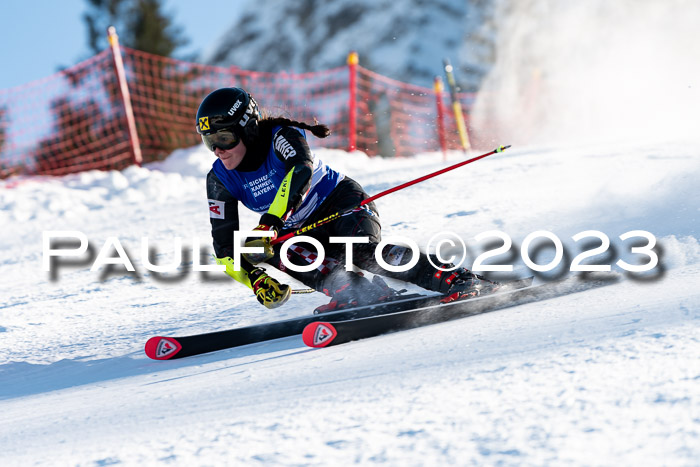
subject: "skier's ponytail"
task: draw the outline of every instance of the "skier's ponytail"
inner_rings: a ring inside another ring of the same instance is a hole
[[[324,124],[320,124],[315,118],[313,125],[303,122],[293,120],[283,117],[264,117],[260,122],[272,127],[277,126],[291,126],[303,129],[308,130],[315,136],[319,138],[325,138],[329,136],[331,132],[328,126]]]

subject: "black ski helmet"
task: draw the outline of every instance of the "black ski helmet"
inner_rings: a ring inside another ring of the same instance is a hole
[[[258,121],[260,114],[258,105],[251,95],[241,88],[222,88],[212,92],[204,98],[199,107],[196,117],[197,122],[196,129],[200,135],[208,135],[223,129],[229,129],[239,136],[248,147],[258,134]]]

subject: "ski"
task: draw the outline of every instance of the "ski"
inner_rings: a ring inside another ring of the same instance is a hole
[[[145,353],[149,358],[157,360],[169,360],[202,354],[259,342],[301,334],[307,325],[320,321],[344,321],[399,312],[404,310],[437,305],[447,298],[443,295],[410,295],[399,296],[393,300],[372,305],[343,309],[321,314],[302,317],[195,335],[177,337],[157,336],[150,338],[145,344]],[[531,286],[533,277],[503,283],[501,287],[485,296],[501,294]]]
[[[398,312],[342,321],[319,321],[308,324],[301,335],[306,346],[320,348],[384,334],[448,321],[533,302],[550,299],[614,283],[614,279],[609,280],[585,281],[571,280],[558,283],[550,283],[499,294],[493,294],[462,301],[424,306]]]

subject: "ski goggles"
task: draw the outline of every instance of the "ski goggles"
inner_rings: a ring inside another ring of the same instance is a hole
[[[210,151],[214,152],[216,147],[222,150],[229,150],[235,148],[241,141],[239,136],[230,130],[220,130],[216,132],[204,135],[201,135],[203,141],[205,145]]]

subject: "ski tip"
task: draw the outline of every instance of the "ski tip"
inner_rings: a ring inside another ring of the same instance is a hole
[[[310,347],[319,348],[327,346],[334,340],[337,335],[337,331],[331,323],[325,322],[315,322],[307,325],[304,329],[302,334],[303,342]]]
[[[176,339],[169,337],[156,336],[149,339],[145,346],[145,353],[149,358],[157,360],[165,360],[173,358],[182,348],[181,344]]]

